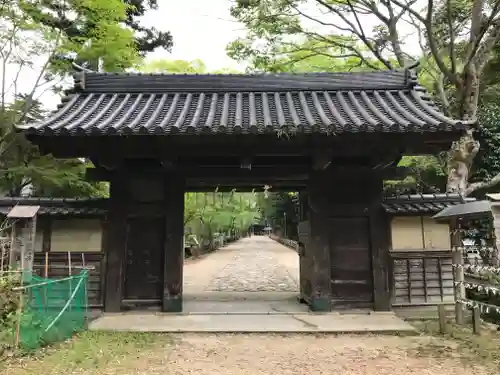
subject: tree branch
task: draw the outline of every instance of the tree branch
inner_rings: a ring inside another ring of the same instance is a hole
[[[489,180],[487,181],[476,182],[469,184],[464,193],[465,197],[476,191],[482,189],[486,189],[494,186],[500,183],[500,173],[499,173]]]
[[[359,29],[350,21],[342,11],[329,4],[323,0],[314,0],[318,3],[327,9],[334,14],[341,18],[343,22],[348,25],[352,34],[356,35],[371,52],[377,59],[389,69],[393,68],[391,63],[387,59],[383,57],[381,53],[374,44],[370,42],[365,33],[362,27],[358,17],[357,12],[354,6],[350,0],[347,0],[347,4],[349,8],[354,16]]]
[[[458,87],[462,86],[458,75],[453,73],[446,65],[440,53],[440,51],[432,29],[432,19],[434,8],[433,0],[428,0],[427,7],[427,13],[425,18],[418,12],[411,8],[410,4],[405,4],[398,0],[388,0],[405,10],[421,23],[422,23],[425,29],[430,51],[436,64],[450,82],[451,82]]]
[[[449,53],[451,65],[451,72],[454,74],[458,73],[457,72],[456,65],[455,40],[455,35],[453,25],[453,21],[451,5],[451,0],[446,0],[447,18],[448,23],[449,41]]]

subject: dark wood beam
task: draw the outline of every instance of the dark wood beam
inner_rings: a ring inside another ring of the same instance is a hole
[[[190,181],[191,185],[198,185],[203,183],[211,186],[224,185],[228,186],[237,185],[245,185],[250,186],[262,184],[284,183],[289,185],[301,181],[306,181],[313,169],[306,165],[298,165],[285,167],[280,166],[260,167],[254,167],[250,170],[244,169],[237,167],[186,167],[184,168],[178,167],[178,171]],[[379,175],[383,179],[392,179],[405,178],[410,172],[409,168],[402,167],[390,166],[384,169],[374,169],[364,166],[339,166],[329,165],[328,170],[332,173],[337,174],[340,180],[344,176],[375,174]],[[90,181],[109,181],[117,171],[108,171],[103,168],[87,168],[86,173],[86,179]],[[125,173],[146,177],[151,177],[166,173],[166,169],[158,167],[156,168],[131,169],[121,170]]]
[[[266,190],[269,192],[293,192],[304,191],[307,187],[304,185],[284,185],[272,186],[268,189],[265,189],[263,185],[257,186],[236,186],[238,187],[230,186],[193,186],[187,185],[185,192],[229,192],[233,191],[238,193],[239,192],[263,192]]]
[[[100,158],[91,157],[90,160],[96,167],[100,167],[105,169],[106,170],[115,170],[123,166],[124,162],[123,158],[118,155],[106,155],[102,156],[98,157]]]
[[[296,165],[298,166],[281,167],[277,166],[261,167],[254,167],[250,170],[237,167],[177,167],[176,170],[188,179],[222,180],[242,180],[240,181],[279,180],[284,179],[293,181],[306,179],[311,168],[306,165]],[[108,171],[103,168],[87,168],[86,173],[86,179],[93,181],[105,181],[111,179],[115,171]],[[133,169],[126,168],[123,173],[146,176],[155,176],[166,173],[165,169],[157,167]]]
[[[134,158],[151,157],[168,160],[173,157],[186,156],[206,157],[211,156],[232,156],[241,158],[247,151],[251,151],[250,156],[298,156],[311,155],[319,148],[330,148],[334,155],[348,156],[365,155],[377,156],[396,145],[406,154],[413,153],[420,154],[433,153],[447,149],[454,140],[458,139],[459,134],[451,132],[435,132],[431,133],[344,133],[334,136],[301,134],[288,139],[282,139],[272,135],[236,135],[218,136],[214,135],[202,136],[126,136],[87,137],[67,136],[63,137],[29,136],[30,140],[40,147],[41,153],[51,153],[57,157],[99,157],[105,155],[117,155]]]
[[[325,169],[331,164],[334,153],[332,149],[330,148],[321,148],[313,152],[312,161],[312,168],[315,170],[323,170]]]

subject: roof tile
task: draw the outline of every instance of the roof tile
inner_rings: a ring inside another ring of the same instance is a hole
[[[14,206],[31,206],[35,205],[40,207],[37,214],[40,215],[72,215],[76,216],[80,215],[95,216],[102,216],[106,214],[107,210],[107,199],[77,199],[55,198],[2,197],[0,200],[0,215],[7,215]]]
[[[382,207],[387,213],[395,215],[410,214],[419,214],[426,213],[433,214],[439,212],[445,208],[466,202],[473,201],[475,200],[472,198],[462,198],[459,194],[449,193],[444,193],[440,194],[423,194],[401,195],[386,197],[383,200]]]
[[[457,131],[465,128],[470,124],[446,117],[429,98],[424,89],[418,86],[413,71],[406,69],[388,71],[353,73],[268,74],[256,75],[196,75],[80,73],[76,76],[74,91],[63,99],[63,105],[45,121],[25,125],[19,128],[31,134],[49,135],[92,135],[206,133],[261,133],[281,131],[310,133],[385,132]]]

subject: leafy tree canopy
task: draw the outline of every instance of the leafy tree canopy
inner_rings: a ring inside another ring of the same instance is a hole
[[[14,126],[41,119],[47,115],[40,101],[41,96],[47,92],[59,92],[72,67],[67,57],[72,55],[88,61],[100,58],[106,71],[119,71],[137,64],[139,56],[136,46],[133,31],[124,24],[128,16],[128,7],[120,0],[84,0],[65,2],[56,2],[32,0],[17,0],[0,3],[0,55],[2,70],[2,78],[0,85],[0,188],[4,194],[19,195],[24,187],[30,186],[33,194],[41,195],[54,194],[68,196],[103,195],[103,185],[91,184],[84,180],[84,163],[80,160],[57,160],[50,156],[42,156],[34,146],[14,130]],[[76,34],[58,24],[50,24],[48,18],[59,17],[72,17],[70,26],[85,34]],[[64,13],[66,5],[70,7],[69,13]]]

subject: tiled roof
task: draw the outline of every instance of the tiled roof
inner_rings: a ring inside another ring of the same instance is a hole
[[[11,208],[17,204],[22,205],[39,205],[40,207],[38,214],[41,215],[80,215],[101,216],[106,214],[107,210],[107,199],[75,199],[53,198],[45,198],[3,197],[0,200],[0,215],[7,215]]]
[[[93,215],[98,216],[105,215],[108,209],[108,199],[86,199],[42,198],[4,197],[0,199],[0,215],[6,215],[13,206],[17,204],[26,205],[39,205],[41,209],[37,212],[41,215]],[[386,213],[395,215],[402,214],[418,214],[427,213],[432,214],[440,211],[447,207],[453,206],[465,202],[472,202],[475,198],[462,198],[457,194],[414,194],[412,195],[406,195],[388,196],[383,198],[382,206]]]
[[[78,73],[75,77],[75,87],[57,111],[44,121],[25,125],[21,129],[33,134],[50,135],[174,134],[179,133],[256,133],[275,132],[280,129],[307,133],[376,132],[399,132],[452,131],[466,128],[471,123],[457,121],[447,117],[437,108],[423,88],[418,85],[415,75],[410,69],[364,73],[315,73],[309,74],[209,75],[133,74]]]
[[[401,214],[434,214],[448,207],[463,203],[465,201],[469,202],[475,200],[472,198],[463,198],[457,194],[445,194],[425,194],[403,195],[385,197],[382,204],[383,209],[388,213],[396,215]]]

